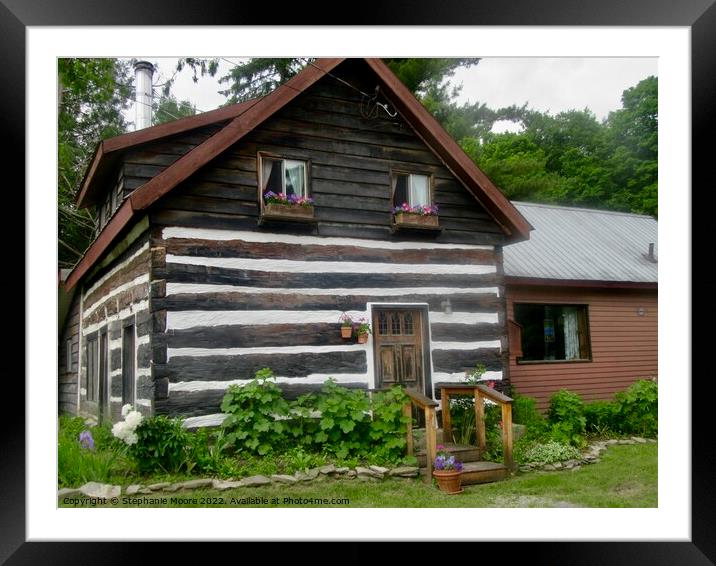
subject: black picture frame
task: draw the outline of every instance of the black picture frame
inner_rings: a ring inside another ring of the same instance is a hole
[[[682,26],[691,28],[692,78],[692,168],[694,187],[703,186],[705,190],[713,185],[712,176],[705,173],[714,158],[710,155],[715,122],[713,106],[716,99],[716,7],[713,0],[640,0],[636,1],[602,0],[598,3],[580,3],[564,0],[483,3],[446,0],[436,3],[426,1],[394,4],[363,2],[352,10],[340,10],[333,4],[316,3],[296,21],[296,12],[284,15],[273,9],[267,23],[265,6],[258,3],[219,3],[208,0],[186,0],[181,3],[166,0],[101,3],[94,0],[4,0],[0,7],[0,51],[4,59],[2,89],[5,170],[11,170],[19,177],[14,186],[24,186],[24,168],[25,128],[24,113],[7,111],[25,107],[25,35],[27,26],[108,25],[207,25],[316,24],[317,14],[324,13],[329,25],[415,25],[536,26],[555,25],[578,26]],[[524,554],[532,564],[638,564],[661,565],[714,564],[716,554],[716,495],[713,468],[716,461],[710,416],[709,374],[692,371],[691,352],[681,352],[684,362],[684,386],[692,389],[692,533],[690,542],[532,542],[480,543],[478,556],[481,562]],[[25,394],[23,381],[14,376],[4,379],[5,399],[13,399],[17,413],[3,422],[0,468],[0,562],[8,564],[78,564],[131,562],[149,550],[160,550],[161,562],[187,563],[197,556],[206,561],[205,550],[187,548],[187,544],[163,544],[161,550],[144,543],[25,542]],[[692,242],[708,241],[705,232],[707,223],[693,217]],[[706,351],[706,332],[698,333],[695,326],[691,330],[693,353]],[[440,552],[458,556],[465,545],[436,545]],[[326,554],[333,561],[339,556],[350,556],[350,549],[337,549]],[[241,557],[246,558],[259,550],[242,542]],[[12,260],[16,279],[24,257]],[[707,306],[709,302],[695,302],[702,296],[695,286],[691,301]],[[25,210],[24,198],[16,196],[16,211]],[[412,557],[422,559],[424,550],[413,549]],[[15,280],[10,287],[16,296],[21,285]],[[705,262],[693,262],[693,271],[702,270]],[[272,559],[277,557],[277,545],[271,545]],[[691,188],[680,187],[686,196]],[[217,561],[222,550],[215,550]]]

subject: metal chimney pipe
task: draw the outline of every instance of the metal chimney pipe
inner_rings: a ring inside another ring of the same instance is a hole
[[[152,79],[154,71],[154,67],[150,62],[144,61],[137,61],[134,66],[135,72],[135,87],[136,91],[135,106],[135,131],[151,126],[152,114]]]
[[[650,261],[655,263],[657,261],[654,254],[655,247],[655,243],[649,243],[647,260],[648,259]]]

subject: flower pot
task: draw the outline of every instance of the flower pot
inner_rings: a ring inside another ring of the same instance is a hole
[[[440,490],[448,494],[455,494],[460,493],[464,490],[461,487],[461,479],[462,471],[454,470],[434,470],[433,475],[436,479]]]
[[[438,215],[426,215],[402,212],[397,212],[394,216],[394,222],[396,226],[414,227],[421,228],[436,228],[439,226],[438,221]]]
[[[310,220],[314,218],[314,206],[310,205],[306,206],[293,204],[284,204],[272,202],[264,205],[263,217],[272,218],[292,218],[302,220]]]
[[[367,342],[368,338],[368,334],[358,334],[357,338],[357,342],[360,344],[363,344]]]
[[[341,329],[341,337],[344,338],[350,338],[352,335],[352,327],[350,326],[342,326]]]

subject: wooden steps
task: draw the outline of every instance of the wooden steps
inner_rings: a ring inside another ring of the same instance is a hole
[[[445,445],[445,450],[456,457],[456,459],[464,463],[470,462],[480,461],[480,452],[478,447],[467,445],[458,445],[453,443]],[[421,450],[416,453],[416,457],[418,461],[418,465],[421,467],[425,467],[427,463],[425,450]]]
[[[502,463],[484,461],[480,460],[480,453],[478,447],[466,445],[446,444],[444,450],[456,456],[456,458],[463,463],[462,485],[468,485],[485,483],[503,480],[510,476],[510,470]],[[420,469],[421,476],[424,476],[426,472],[426,454],[424,450],[420,450],[416,455]]]

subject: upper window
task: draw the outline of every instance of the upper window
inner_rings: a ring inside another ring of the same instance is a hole
[[[514,304],[515,321],[521,325],[522,345],[521,343],[522,356],[519,361],[564,361],[587,360],[591,359],[589,339],[589,330],[586,305],[521,304]]]
[[[262,195],[265,196],[268,192],[272,192],[277,195],[282,194],[292,200],[309,197],[307,163],[303,161],[262,156],[260,156],[261,168]]]
[[[431,196],[431,177],[427,175],[408,173],[397,173],[393,172],[393,203],[394,207],[401,207],[406,203],[410,208],[423,207],[429,207],[432,205]]]

